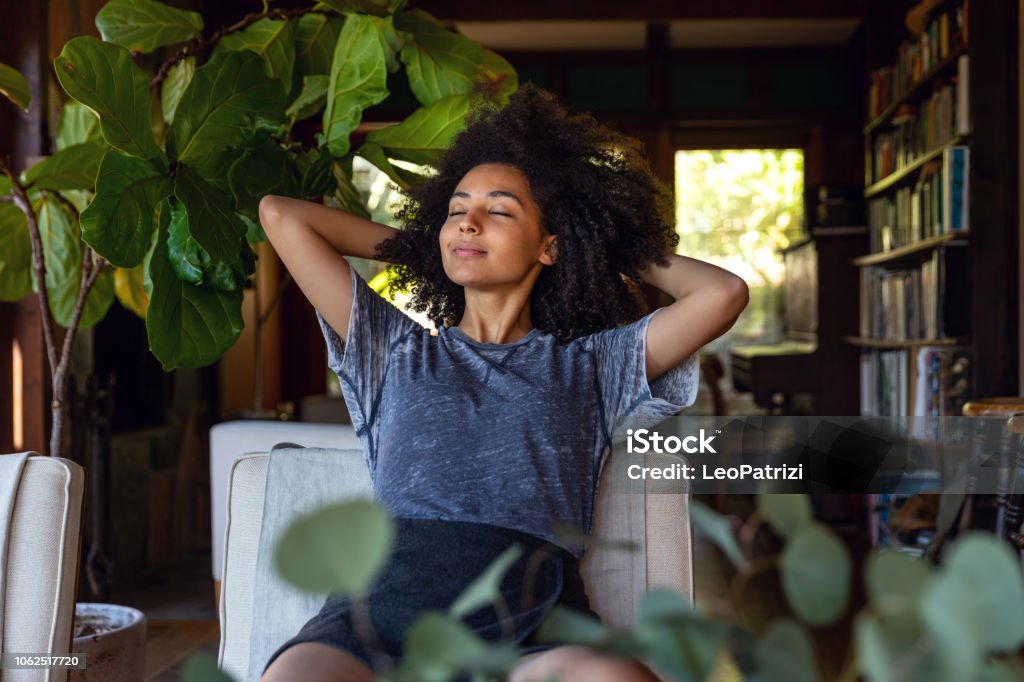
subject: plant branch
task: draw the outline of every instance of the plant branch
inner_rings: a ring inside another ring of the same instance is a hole
[[[61,352],[60,366],[65,367],[70,357],[71,348],[87,298],[106,262],[103,258],[97,255],[89,246],[85,245],[83,253],[82,273],[78,295]]]
[[[150,90],[155,89],[167,76],[171,68],[179,62],[189,57],[211,48],[224,36],[243,30],[252,24],[265,18],[274,19],[288,19],[309,14],[328,14],[328,12],[311,8],[297,8],[293,9],[273,9],[248,14],[238,21],[215,32],[208,39],[195,39],[183,47],[174,55],[163,62],[150,82]]]
[[[45,265],[43,248],[37,218],[24,186],[11,168],[7,159],[0,159],[0,171],[8,177],[11,183],[11,197],[13,202],[26,216],[31,241],[34,273],[37,286],[41,321],[43,328],[45,345],[51,373],[55,372],[57,365],[57,358],[54,323],[49,307],[48,295],[45,283]]]
[[[264,325],[272,313],[274,309],[293,280],[291,272],[286,273],[264,311],[258,318],[257,323],[259,330]]]
[[[57,191],[43,188],[45,189],[38,190],[46,195],[54,199],[64,207],[70,214],[75,216],[79,215],[78,209],[67,199]]]

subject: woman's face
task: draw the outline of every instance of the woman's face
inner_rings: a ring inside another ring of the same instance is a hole
[[[554,262],[554,238],[542,226],[542,215],[531,195],[527,179],[518,168],[506,164],[489,163],[476,166],[462,178],[450,199],[448,216],[440,232],[439,240],[444,268],[449,278],[457,284],[481,289],[520,284],[534,269],[538,274],[541,268]]]

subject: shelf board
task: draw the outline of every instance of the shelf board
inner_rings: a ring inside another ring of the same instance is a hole
[[[934,66],[914,85],[902,96],[896,100],[879,115],[864,127],[864,134],[868,135],[889,121],[898,109],[903,105],[917,101],[921,96],[934,90],[934,78],[939,75],[955,68],[958,58],[966,52],[966,46],[960,46],[951,52],[945,59]]]
[[[969,235],[969,231],[956,231],[925,239],[890,250],[866,255],[852,259],[851,263],[856,266],[866,266],[895,263],[931,250],[940,245],[966,240]]]
[[[946,148],[966,143],[967,136],[957,136],[927,153],[901,169],[892,173],[881,180],[866,188],[864,194],[865,198],[870,198],[886,190],[912,174],[928,162],[940,157]]]
[[[933,339],[895,340],[888,340],[874,339],[856,336],[844,336],[842,340],[857,346],[873,348],[910,349],[922,346],[944,346],[969,345],[969,337],[957,337]]]

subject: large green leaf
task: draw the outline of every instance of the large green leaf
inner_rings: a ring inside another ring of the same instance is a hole
[[[93,142],[87,142],[70,146],[60,150],[32,166],[24,175],[22,179],[37,189],[68,190],[73,189],[93,189],[100,163],[106,149],[105,145]]]
[[[711,674],[727,649],[730,628],[725,623],[714,621],[696,614],[678,616],[652,620],[636,625],[635,637],[645,656],[657,670],[681,682],[702,682],[711,678]]]
[[[267,77],[262,60],[249,50],[223,53],[196,71],[191,83],[179,103],[171,130],[177,160],[187,162],[224,148],[242,144],[256,117],[280,119],[284,106],[284,92],[280,81]]]
[[[27,112],[31,103],[31,91],[27,80],[20,72],[6,64],[0,63],[0,94],[4,95],[7,99]]]
[[[322,4],[329,7],[342,14],[348,14],[354,12],[363,12],[377,16],[384,16],[393,14],[401,10],[406,5],[406,0],[321,0]]]
[[[125,156],[109,149],[102,159],[97,177],[95,198],[81,215],[82,238],[98,253],[116,267],[131,268],[141,262],[150,243],[160,202],[172,192],[172,183],[160,162]]]
[[[255,259],[246,247],[240,247],[239,258],[232,262],[217,261],[196,241],[192,233],[187,212],[181,202],[174,202],[168,232],[168,258],[178,278],[195,284],[205,284],[227,291],[232,291],[243,288],[248,275],[254,271]]]
[[[494,51],[484,48],[481,66],[483,75],[489,83],[488,88],[493,98],[502,106],[508,103],[509,98],[519,87],[518,75],[510,63]]]
[[[459,671],[470,666],[473,660],[486,652],[486,643],[470,629],[454,619],[435,612],[427,612],[418,617],[409,629],[401,669],[408,672],[410,678],[428,682],[448,680]]]
[[[222,51],[232,51],[249,50],[264,59],[268,76],[280,80],[286,93],[291,90],[293,70],[296,58],[295,36],[296,22],[264,18],[252,24],[241,31],[229,34],[219,41],[214,54],[218,54]]]
[[[194,55],[178,61],[169,71],[161,86],[161,107],[164,120],[169,124],[173,122],[181,98],[193,79],[196,68],[196,61]]]
[[[294,116],[296,120],[302,120],[315,114],[324,106],[329,83],[329,77],[325,75],[303,76],[302,90],[297,98],[290,104],[285,113],[289,117]]]
[[[757,496],[756,500],[758,513],[770,524],[775,531],[784,536],[790,536],[804,525],[813,521],[813,516],[809,499],[806,495],[798,494],[763,494]]]
[[[393,522],[382,508],[371,500],[348,500],[327,506],[293,523],[286,531],[274,550],[274,561],[278,572],[285,580],[299,588],[311,592],[337,591],[346,594],[361,594],[366,590],[389,556],[394,536]]]
[[[236,342],[244,324],[241,310],[243,290],[225,291],[208,286],[184,282],[177,278],[168,259],[167,244],[167,229],[161,220],[160,232],[149,264],[149,273],[152,283],[151,298],[146,319],[147,332],[151,351],[166,370],[181,367],[202,367],[214,362]]]
[[[102,142],[103,138],[99,124],[99,119],[93,111],[84,105],[74,100],[70,100],[64,104],[61,111],[56,142],[57,149],[61,150],[70,146],[87,142]]]
[[[45,279],[50,309],[57,323],[66,328],[70,325],[81,288],[83,249],[76,217],[70,214],[58,200],[49,195],[43,195],[34,206],[37,216],[46,267]],[[79,326],[84,329],[93,326],[104,317],[114,298],[113,274],[107,269],[100,274],[89,293],[79,321]]]
[[[336,186],[332,173],[333,160],[329,152],[326,148],[308,150],[297,156],[296,161],[298,169],[301,175],[300,192],[299,197],[306,199],[314,198],[318,199],[334,190]]]
[[[380,18],[363,15],[349,15],[346,20],[338,38],[333,58],[326,106],[323,117],[323,131],[332,154],[342,157],[349,149],[349,135],[358,125],[365,109],[384,100],[388,94],[386,83],[389,59],[393,59],[398,42],[390,17]]]
[[[693,500],[690,505],[691,518],[696,530],[706,535],[732,562],[738,568],[746,567],[747,562],[740,548],[728,519],[701,503]]]
[[[924,618],[934,625],[949,612],[961,623],[972,621],[982,644],[989,649],[1012,650],[1024,644],[1024,580],[1017,557],[995,537],[979,533],[972,533],[957,540],[939,577],[929,585],[923,597],[922,610],[932,618]],[[970,603],[965,609],[949,609],[965,601]]]
[[[329,75],[336,43],[343,24],[343,19],[339,17],[330,17],[320,14],[306,14],[297,20],[295,47],[296,69],[300,75]]]
[[[145,290],[145,261],[130,269],[115,268],[114,273],[114,293],[120,304],[144,320],[149,303],[149,297]]]
[[[245,227],[234,211],[229,199],[202,179],[199,175],[187,166],[179,166],[175,180],[174,194],[184,206],[188,216],[189,231],[192,237],[209,255],[211,260],[233,266],[240,263],[248,246],[245,241]]]
[[[951,673],[940,656],[936,644],[928,635],[914,614],[876,614],[866,609],[856,617],[854,635],[859,669],[870,682],[961,682],[963,678],[956,677],[956,672]]]
[[[203,280],[203,270],[209,266],[209,254],[205,252],[193,238],[189,232],[188,216],[181,202],[174,202],[172,207],[167,239],[168,259],[178,278],[194,284],[201,284]]]
[[[188,41],[200,36],[204,24],[200,14],[175,8],[154,0],[109,0],[96,15],[95,23],[104,41],[118,44],[130,50],[147,53],[163,46]]]
[[[522,554],[522,548],[518,545],[514,545],[506,550],[489,565],[485,571],[471,582],[451,605],[449,609],[449,614],[457,618],[461,618],[487,606],[497,603],[501,598],[500,586],[507,570]]]
[[[183,682],[235,682],[234,678],[219,668],[216,658],[204,651],[200,651],[187,658],[183,674]]]
[[[341,208],[350,214],[369,219],[371,216],[362,201],[361,195],[352,180],[351,156],[347,156],[341,160],[331,163],[331,172],[334,179],[332,184],[335,188],[334,197],[339,203]]]
[[[873,606],[881,611],[906,610],[911,609],[922,592],[927,587],[932,576],[931,568],[926,561],[894,550],[873,551],[865,563],[865,581],[868,594]]]
[[[293,197],[298,194],[300,186],[300,177],[292,154],[285,151],[272,141],[264,139],[254,148],[247,151],[233,164],[229,173],[229,185],[238,211],[253,220],[258,220],[258,205],[262,197],[267,194],[276,194]]]
[[[0,203],[0,301],[17,301],[33,292],[33,278],[31,244],[24,213],[15,205],[8,203]]]
[[[106,43],[89,36],[80,36],[68,41],[53,63],[60,84],[69,95],[94,111],[100,118],[101,131],[108,144],[128,154],[145,158],[163,158],[163,153],[155,143],[150,121],[150,98],[148,77],[134,62],[129,51],[117,45]]]
[[[774,622],[758,644],[757,653],[764,682],[818,682],[820,678],[813,646],[806,632],[796,623],[787,619],[781,619]]]
[[[469,93],[481,74],[482,48],[478,43],[446,29],[432,16],[422,10],[415,9],[397,14],[394,20],[396,28],[411,35],[413,40],[407,41],[400,53],[401,60],[405,64],[410,88],[421,104],[427,105],[445,96]]]
[[[378,145],[390,157],[417,164],[434,165],[451,144],[455,136],[463,129],[466,115],[477,100],[473,95],[453,95],[438,100],[427,106],[419,108],[399,124],[373,130],[366,136],[366,145]]]
[[[787,598],[797,615],[808,624],[825,625],[833,622],[842,615],[848,605],[852,567],[848,551],[839,539],[826,527],[819,523],[802,525],[788,540],[779,563],[780,577]]]

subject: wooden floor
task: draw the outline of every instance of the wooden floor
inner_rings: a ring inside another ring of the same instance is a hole
[[[145,682],[178,682],[183,679],[184,665],[188,657],[201,650],[207,652],[216,660],[219,643],[219,627],[215,621],[149,621],[147,625],[146,660]]]

